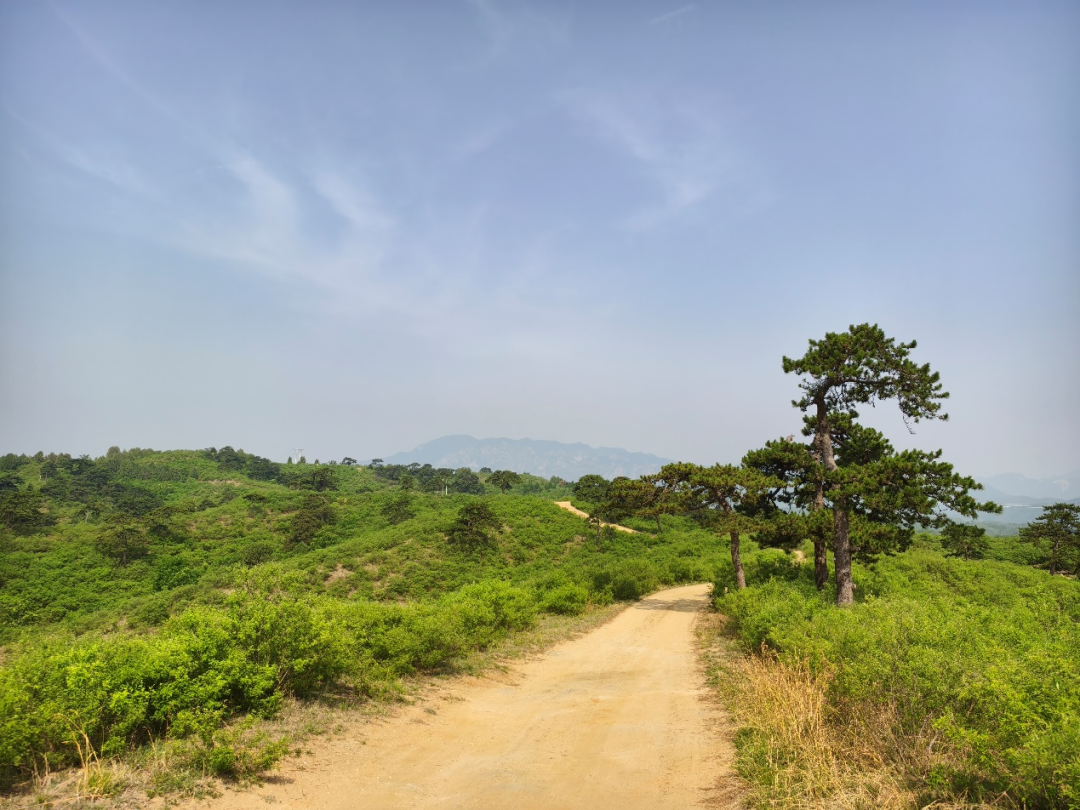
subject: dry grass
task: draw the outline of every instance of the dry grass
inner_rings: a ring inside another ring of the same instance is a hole
[[[947,764],[950,752],[935,746],[935,737],[927,732],[905,736],[893,708],[868,702],[853,703],[838,710],[827,700],[831,675],[812,673],[808,667],[787,664],[768,654],[749,656],[739,653],[723,634],[724,617],[712,613],[698,627],[708,677],[738,727],[736,769],[748,783],[747,803],[759,808],[828,808],[838,810],[858,810],[930,807],[944,809],[986,807],[990,805],[962,803],[923,805],[918,791],[936,765]]]

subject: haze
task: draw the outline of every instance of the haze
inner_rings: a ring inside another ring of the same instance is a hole
[[[868,416],[900,446],[940,447],[962,473],[1050,475],[1077,467],[1080,317],[1080,7],[1071,3],[932,2],[896,4],[487,2],[400,3],[7,3],[0,6],[0,451],[102,453],[111,445],[166,448],[232,445],[282,461],[297,446],[311,459],[385,456],[446,434],[579,441],[696,462],[737,461],[745,450],[799,429],[796,380],[781,373],[781,355],[801,356],[808,340],[866,320],[919,345],[915,358],[938,369],[951,396],[950,423],[920,426],[911,438],[891,404]]]

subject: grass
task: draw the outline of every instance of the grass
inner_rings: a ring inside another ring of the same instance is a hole
[[[1048,808],[1080,806],[1080,582],[992,559],[968,562],[943,557],[928,538],[911,551],[856,570],[859,600],[847,611],[833,608],[829,591],[819,594],[813,587],[811,567],[771,551],[750,553],[747,563],[751,588],[720,596],[710,663],[711,677],[739,725],[737,767],[751,785],[754,807],[979,807]]]

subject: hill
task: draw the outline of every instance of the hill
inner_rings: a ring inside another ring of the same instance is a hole
[[[1061,502],[1080,504],[1080,469],[1073,472],[1048,478],[1032,479],[1017,473],[1008,473],[977,479],[985,487],[979,495],[1003,506],[1002,514],[981,514],[978,522],[994,534],[1015,534],[1019,527],[1026,525],[1041,515],[1043,506]]]
[[[1072,499],[1080,498],[1080,469],[1065,474],[1043,478],[1033,479],[1017,473],[1006,473],[977,479],[988,491],[1010,499],[1010,503],[1034,505],[1029,503],[1029,499],[1049,503]]]
[[[708,580],[723,566],[727,553],[721,537],[674,517],[662,537],[590,530],[585,522],[553,504],[573,495],[564,482],[525,475],[506,494],[488,483],[488,475],[442,469],[431,481],[418,475],[411,491],[390,477],[392,470],[341,465],[280,464],[227,447],[193,451],[111,450],[101,459],[55,454],[0,457],[0,790],[20,782],[29,787],[34,773],[79,765],[85,757],[145,756],[147,742],[168,780],[198,780],[209,774],[243,778],[270,766],[286,749],[285,743],[229,726],[235,720],[275,715],[285,700],[332,694],[354,701],[396,694],[401,677],[450,669],[464,657],[534,625],[543,614],[575,616],[615,600],[634,600],[662,585]],[[82,786],[107,796],[107,786]]]
[[[479,439],[464,435],[444,436],[409,451],[398,453],[383,460],[389,464],[427,463],[435,467],[457,469],[465,467],[477,471],[485,467],[531,474],[546,478],[555,476],[571,482],[586,474],[598,474],[608,478],[623,476],[634,478],[657,471],[670,460],[646,453],[606,447],[594,448],[582,443],[571,444],[547,440],[495,438]]]

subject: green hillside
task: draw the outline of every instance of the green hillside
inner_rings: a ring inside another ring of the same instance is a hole
[[[1047,572],[1047,546],[989,537],[971,561],[948,556],[937,537],[924,535],[854,562],[854,605],[838,608],[834,583],[817,587],[812,539],[791,543],[765,521],[717,522],[715,514],[694,514],[693,500],[629,504],[638,483],[588,476],[573,490],[564,480],[414,465],[278,464],[230,448],[163,452],[113,449],[102,458],[0,456],[0,771],[5,787],[28,799],[42,774],[81,767],[77,795],[117,796],[123,781],[102,762],[143,770],[139,784],[158,794],[190,790],[204,777],[255,778],[283,755],[296,739],[266,730],[283,707],[324,703],[354,705],[395,696],[406,677],[454,670],[463,660],[557,616],[574,616],[672,584],[713,580],[719,614],[711,648],[713,681],[736,723],[737,766],[755,806],[925,806],[1077,807],[1080,800],[1080,582]],[[597,515],[617,518],[637,533],[602,530],[552,503],[570,499]],[[741,538],[746,588],[738,588],[729,537],[732,525],[761,532]]]
[[[551,503],[571,495],[565,482],[522,476],[504,492],[486,483],[491,475],[420,467],[357,468],[350,465],[278,464],[228,448],[200,451],[113,450],[98,460],[59,455],[0,458],[3,520],[0,605],[4,664],[0,676],[0,770],[9,785],[38,770],[79,764],[87,746],[105,758],[163,739],[190,739],[189,759],[205,770],[229,775],[246,767],[222,727],[240,714],[271,715],[285,697],[340,693],[372,696],[405,674],[443,669],[457,658],[531,625],[539,613],[574,614],[613,600],[634,599],[662,584],[707,580],[719,574],[727,549],[713,534],[672,516],[663,535],[590,532],[583,521]]]

